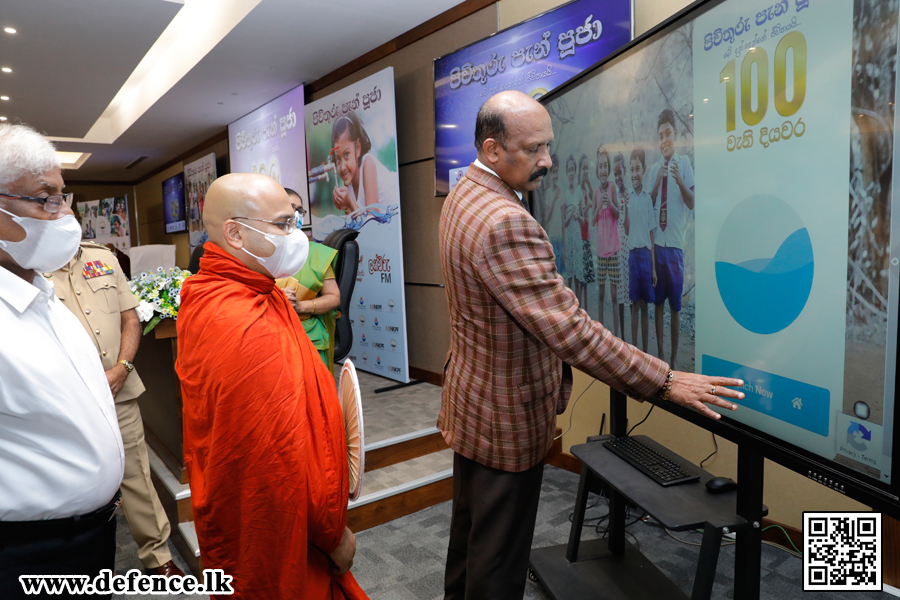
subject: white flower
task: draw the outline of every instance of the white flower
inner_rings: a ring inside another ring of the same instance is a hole
[[[140,321],[145,322],[149,321],[153,317],[154,309],[153,305],[141,299],[140,305],[136,308],[137,315],[139,316]]]
[[[179,289],[176,294],[175,299],[175,305],[180,307],[181,301],[180,289]]]

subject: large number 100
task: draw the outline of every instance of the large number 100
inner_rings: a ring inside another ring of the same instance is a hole
[[[807,46],[805,37],[802,33],[794,31],[787,34],[780,40],[776,48],[774,60],[774,104],[777,111],[782,117],[788,117],[798,112],[804,101],[806,92]],[[768,59],[767,52],[762,48],[756,48],[745,55],[741,68],[741,115],[747,126],[754,126],[762,121],[767,111],[769,98]],[[726,125],[729,132],[736,129],[736,60],[730,60],[720,74],[720,83],[726,83]],[[787,100],[787,49],[793,49],[793,99]],[[751,74],[754,63],[757,67],[756,110],[752,109],[753,88]]]

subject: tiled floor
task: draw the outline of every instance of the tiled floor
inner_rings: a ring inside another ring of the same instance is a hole
[[[441,388],[427,383],[421,383],[386,392],[376,394],[374,390],[397,385],[396,381],[357,370],[357,374],[362,398],[365,439],[367,444],[435,426],[440,406]],[[342,365],[335,365],[336,381],[339,376]]]

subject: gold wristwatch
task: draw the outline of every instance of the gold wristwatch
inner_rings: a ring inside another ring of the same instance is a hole
[[[131,362],[127,360],[122,359],[117,362],[117,364],[120,364],[124,366],[129,374],[134,370],[134,364]]]

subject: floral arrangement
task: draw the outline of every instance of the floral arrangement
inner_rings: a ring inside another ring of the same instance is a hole
[[[142,333],[146,334],[153,330],[163,318],[177,318],[181,300],[180,293],[184,280],[192,274],[184,269],[172,268],[167,275],[163,268],[159,267],[156,273],[145,272],[133,279],[130,283],[130,288],[133,294],[140,300],[140,304],[136,309],[140,321],[147,323]]]

